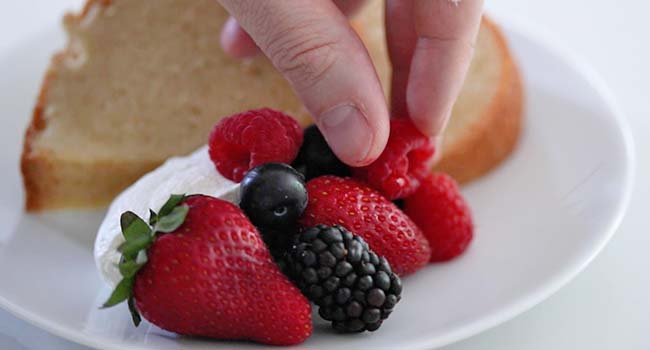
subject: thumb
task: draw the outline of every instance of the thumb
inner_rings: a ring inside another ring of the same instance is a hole
[[[219,0],[222,4],[236,19],[289,82],[315,120],[335,154],[344,162],[352,166],[361,166],[371,163],[380,155],[386,145],[389,129],[387,105],[377,76],[367,51],[345,17],[331,0],[296,1]]]

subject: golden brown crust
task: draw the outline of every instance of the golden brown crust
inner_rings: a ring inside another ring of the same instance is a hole
[[[81,20],[87,16],[94,5],[98,5],[103,6],[105,7],[110,5],[114,1],[112,0],[86,0],[86,1],[80,13],[76,15],[74,14],[68,14],[67,16],[74,18],[76,20]]]
[[[51,157],[43,154],[38,154],[33,150],[33,145],[38,134],[47,127],[47,123],[43,113],[47,102],[47,92],[52,81],[56,79],[55,66],[61,64],[64,58],[70,51],[69,46],[54,54],[48,69],[41,85],[30,123],[25,133],[20,165],[26,196],[25,209],[30,212],[56,208],[66,204],[57,202],[52,190],[60,184],[60,180],[55,177],[56,172]],[[86,0],[82,10],[77,14],[70,13],[65,15],[65,22],[73,21],[77,22],[82,20],[90,13],[90,9],[96,5],[109,6],[113,0]]]
[[[36,104],[33,111],[32,119],[25,133],[22,156],[21,154],[21,169],[26,195],[26,210],[31,211],[40,210],[43,206],[43,196],[39,182],[41,177],[48,173],[47,167],[42,167],[33,151],[32,145],[37,134],[46,127],[46,123],[43,114],[45,106],[46,93],[50,82],[54,79],[54,72],[50,68],[45,76],[40,89]]]
[[[484,19],[484,25],[493,32],[502,56],[501,78],[497,91],[488,108],[484,111],[479,123],[468,132],[465,137],[450,148],[445,150],[442,157],[434,168],[434,170],[448,173],[460,183],[467,183],[487,173],[499,165],[515,149],[521,130],[523,106],[523,90],[519,72],[512,58],[505,39],[497,26],[489,20]]]

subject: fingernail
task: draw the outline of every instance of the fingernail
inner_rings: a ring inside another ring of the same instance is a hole
[[[420,131],[426,135],[434,136],[438,136],[442,134],[446,128],[451,115],[451,109],[440,114],[436,114],[432,117],[430,114],[414,113],[411,114],[411,120]]]
[[[366,118],[356,106],[349,104],[343,104],[335,107],[323,113],[319,119],[321,130],[333,151],[342,161],[350,165],[355,166],[365,165],[373,140],[373,134]]]
[[[230,17],[224,24],[222,28],[221,37],[221,44],[226,50],[231,51],[235,44],[238,31],[242,29],[234,18]]]
[[[253,41],[234,18],[230,17],[225,23],[222,29],[221,36],[221,43],[222,47],[226,53],[234,58],[241,59],[249,58],[255,56],[259,51],[259,50]]]

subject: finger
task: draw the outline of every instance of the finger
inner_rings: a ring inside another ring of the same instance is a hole
[[[391,111],[393,117],[408,117],[408,111],[406,99],[406,91],[411,65],[413,54],[417,40],[417,33],[415,32],[413,4],[413,0],[387,0],[386,5],[385,26],[389,57],[392,67],[391,92]]]
[[[235,58],[247,58],[256,56],[260,52],[258,47],[252,39],[241,27],[233,17],[229,17],[222,28],[221,37],[221,43],[222,47],[226,53]],[[335,0],[334,2],[341,11],[343,13],[349,17],[354,16],[363,6],[367,2],[364,0]]]
[[[222,47],[227,54],[235,58],[246,58],[255,56],[259,53],[259,49],[253,40],[241,27],[234,18],[230,17],[224,24],[221,34],[221,43]]]
[[[347,164],[357,166],[369,164],[381,154],[388,138],[388,112],[380,83],[369,56],[360,39],[349,25],[346,18],[330,0],[290,1],[221,0],[221,2],[251,36],[259,47],[270,59],[274,65],[287,79],[312,115],[336,155]]]
[[[354,16],[363,6],[367,2],[364,0],[334,0],[334,2],[339,9],[344,14],[349,17]]]
[[[437,135],[441,133],[451,113],[452,108],[461,89],[472,58],[482,12],[483,0],[414,0],[413,4],[415,31],[418,36],[413,55],[406,95],[408,110],[411,118],[421,131],[431,135]]]

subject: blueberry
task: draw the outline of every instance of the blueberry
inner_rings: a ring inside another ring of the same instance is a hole
[[[298,155],[293,164],[293,166],[305,175],[307,181],[316,177],[323,175],[334,175],[344,177],[350,175],[350,170],[348,166],[341,162],[331,150],[317,126],[313,125],[305,129],[304,134],[303,142]]]
[[[240,206],[255,226],[266,229],[285,229],[295,226],[297,219],[301,216],[307,205],[308,198],[303,176],[294,169],[285,164],[275,163],[267,163],[254,168],[247,173],[241,182],[240,193]]]

